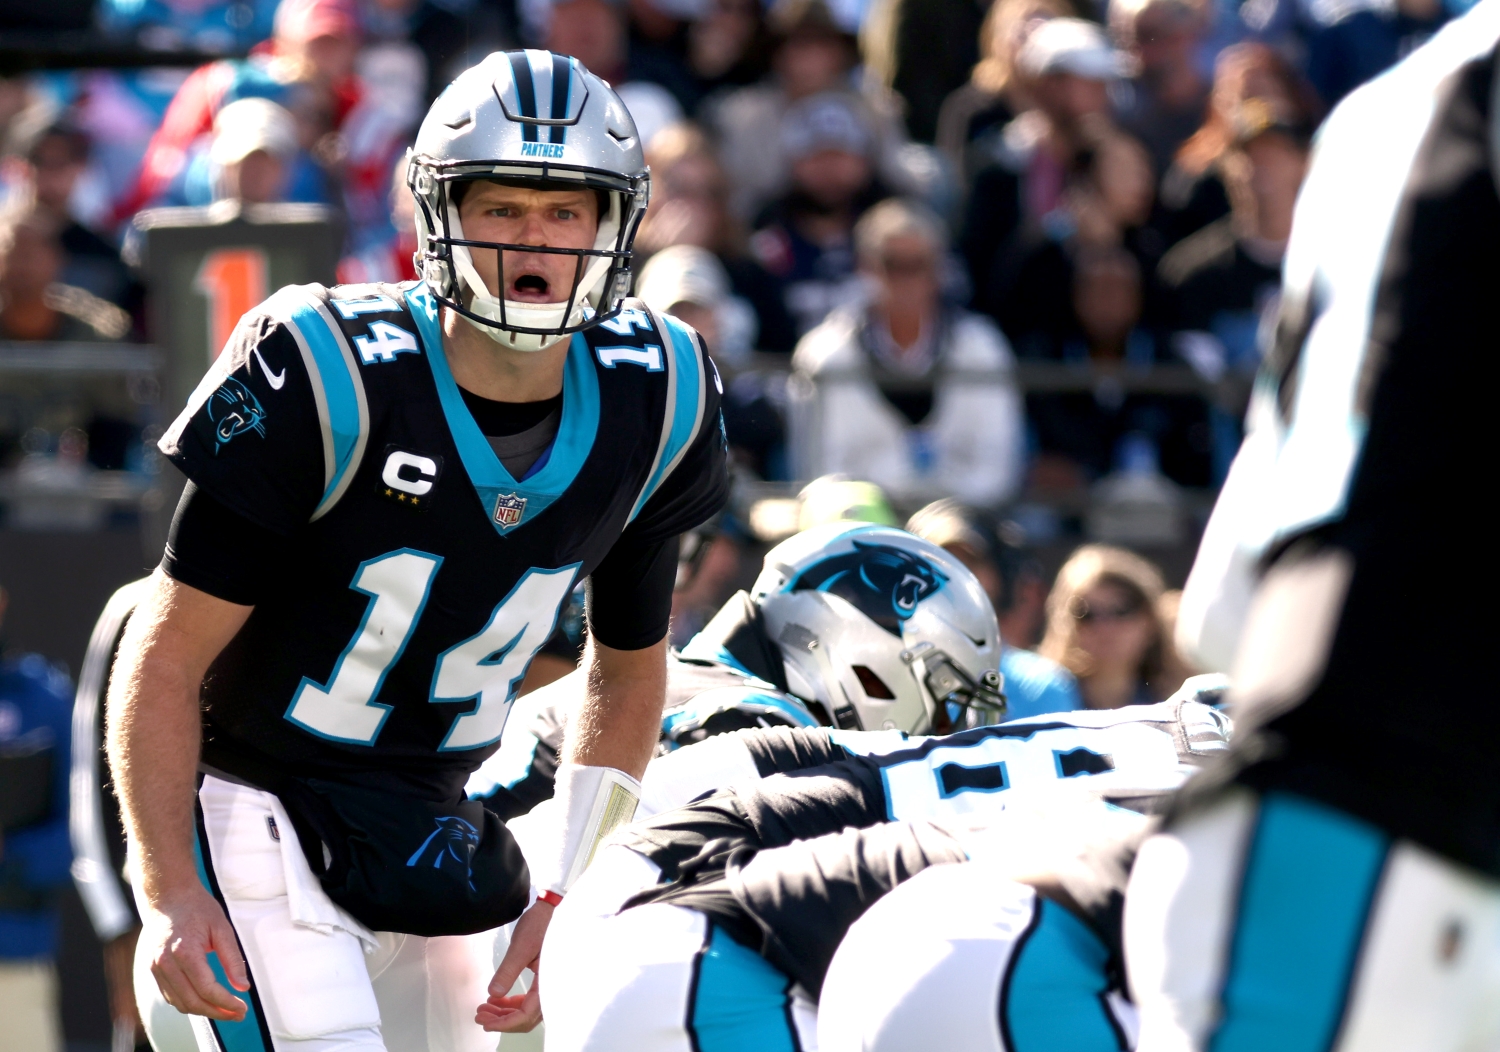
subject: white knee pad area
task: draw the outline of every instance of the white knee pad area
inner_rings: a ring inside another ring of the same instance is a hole
[[[821,1052],[915,1052],[926,1049],[1002,1052],[997,1010],[1000,983],[1014,946],[1031,921],[1036,896],[1032,888],[1006,880],[997,869],[981,862],[928,868],[878,901],[852,926],[832,959],[819,1002],[818,1042]]]

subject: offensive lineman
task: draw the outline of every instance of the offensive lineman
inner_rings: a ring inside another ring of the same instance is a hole
[[[161,446],[189,478],[163,562],[123,640],[109,703],[111,760],[127,818],[144,929],[139,946],[168,1002],[195,1017],[201,1049],[404,1050],[493,1048],[473,1019],[489,983],[491,939],[470,934],[522,917],[485,1009],[502,1029],[529,1029],[537,1020],[537,995],[501,997],[538,954],[551,912],[603,830],[629,816],[659,725],[676,537],[720,508],[727,488],[717,377],[694,332],[626,298],[633,237],[648,200],[649,180],[633,120],[608,85],[565,56],[532,51],[495,54],[459,77],[428,112],[409,163],[423,281],[400,286],[287,287],[245,318]],[[505,827],[462,794],[465,779],[499,741],[511,699],[578,578],[590,578],[589,688],[558,773],[559,823],[529,873]]]
[[[1295,1052],[1456,1051],[1500,1048],[1500,726],[1483,586],[1463,588],[1493,543],[1483,467],[1494,444],[1490,385],[1481,381],[1497,347],[1493,302],[1500,283],[1500,0],[1484,0],[1389,72],[1347,96],[1323,127],[1294,218],[1278,333],[1257,383],[1246,437],[1215,508],[1185,592],[1180,623],[1186,648],[1219,669],[1235,662],[1236,763],[1186,798],[1164,833],[1144,843],[1128,885],[1125,954],[1142,1023],[1141,1052],[1266,1049]]]
[[[756,1048],[812,1047],[822,973],[851,922],[877,897],[925,866],[973,858],[974,841],[953,832],[971,824],[988,825],[1017,801],[1039,792],[1069,790],[1129,807],[1151,806],[1228,743],[1229,721],[1198,700],[1193,681],[1167,702],[1104,712],[1065,712],[900,744],[886,735],[785,728],[744,731],[693,745],[652,762],[666,767],[737,738],[754,758],[758,775],[748,778],[726,769],[735,786],[639,822],[616,834],[558,917],[544,956],[550,978],[542,994],[549,1020],[549,1048],[648,1052],[717,1047],[734,1031],[754,1034]],[[713,787],[701,780],[677,782],[679,800]],[[877,752],[855,756],[843,745],[884,738]],[[1049,828],[1065,827],[1077,814],[1066,808],[1050,816]]]
[[[997,661],[1000,646],[994,609],[975,576],[956,558],[935,544],[893,527],[838,521],[804,531],[771,549],[749,594],[738,591],[684,648],[668,654],[667,703],[658,751],[670,751],[735,729],[755,726],[836,727],[842,730],[893,730],[895,739],[999,721],[1005,712]],[[567,712],[575,708],[584,678],[576,672],[522,699],[511,719],[517,731],[469,780],[468,793],[505,817],[521,814],[551,794],[551,778]],[[728,744],[716,751],[696,750],[693,762],[711,776],[754,770],[744,750]],[[641,797],[641,815],[662,809],[648,794]]]

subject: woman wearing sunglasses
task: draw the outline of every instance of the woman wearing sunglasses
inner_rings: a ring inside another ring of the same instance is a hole
[[[1087,708],[1105,709],[1160,700],[1152,682],[1161,676],[1167,643],[1157,609],[1164,587],[1159,570],[1146,559],[1123,549],[1102,545],[1087,545],[1078,549],[1060,570],[1047,602],[1047,630],[1038,652],[1065,667],[1075,675]]]

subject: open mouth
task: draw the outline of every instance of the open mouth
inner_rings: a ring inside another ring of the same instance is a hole
[[[537,274],[527,273],[517,276],[511,283],[511,298],[516,300],[534,302],[550,302],[550,284],[546,278]]]

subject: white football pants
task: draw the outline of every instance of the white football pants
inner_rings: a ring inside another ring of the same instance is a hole
[[[1053,902],[1040,900],[1032,887],[1007,879],[1011,867],[983,862],[929,867],[876,902],[849,930],[831,961],[819,1002],[818,1037],[820,1052],[1113,1052],[1134,1043],[1134,1007],[1108,988],[1107,951],[1082,922]]]
[[[201,873],[225,909],[238,937],[251,976],[250,1011],[243,1022],[225,1024],[179,1014],[164,1002],[143,951],[136,956],[136,997],[155,1052],[494,1052],[498,1040],[474,1022],[475,1008],[487,998],[496,934],[428,938],[396,933],[368,932],[337,908],[318,885],[278,801],[267,792],[206,775],[199,790]]]
[[[816,1009],[803,991],[754,952],[736,943],[698,911],[659,903],[620,911],[620,905],[634,893],[657,883],[661,872],[653,862],[622,845],[607,846],[566,897],[553,918],[543,950],[540,979],[543,1014],[547,1021],[547,1052],[722,1052],[752,1048],[762,1052],[816,1052]]]
[[[1141,1016],[1140,1052],[1494,1052],[1500,1048],[1500,884],[1325,804],[1285,793],[1254,794],[1241,789],[1144,843],[1133,869],[1127,897],[1124,934],[1128,973]]]

